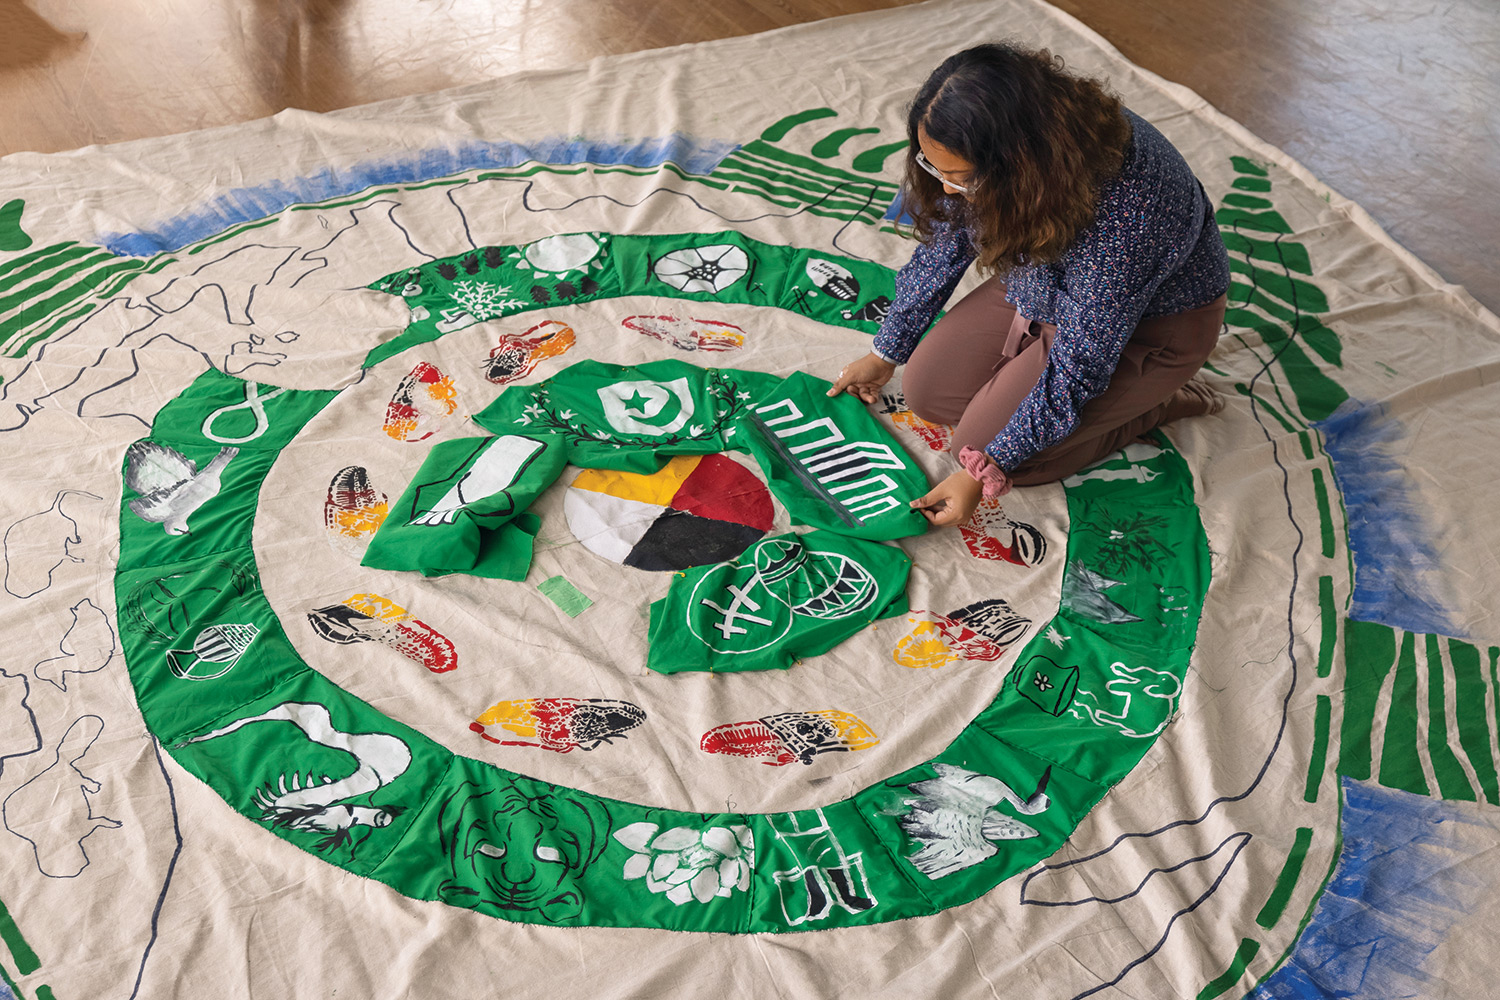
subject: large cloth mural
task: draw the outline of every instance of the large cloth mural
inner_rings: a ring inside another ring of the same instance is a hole
[[[943,1],[319,116],[298,112],[207,133],[0,161],[0,439],[4,448],[0,789],[0,997],[459,996],[1473,996],[1494,973],[1480,937],[1500,908],[1492,883],[1500,801],[1500,541],[1491,496],[1500,320],[1395,245],[1356,207],[1186,91],[1136,69],[1074,20],[1032,0]],[[956,529],[931,531],[906,503],[954,468],[946,429],[910,412],[896,380],[873,407],[823,390],[879,327],[912,244],[900,228],[905,101],[942,56],[991,35],[1048,47],[1111,86],[1182,149],[1213,199],[1234,272],[1226,325],[1206,375],[1231,401],[1223,413],[1168,426],[1058,484],[1014,490]]]

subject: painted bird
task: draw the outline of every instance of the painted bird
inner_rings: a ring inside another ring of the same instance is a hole
[[[130,509],[144,520],[162,524],[168,535],[189,534],[188,517],[221,490],[221,472],[240,449],[226,446],[200,471],[194,462],[172,448],[150,441],[138,441],[127,450],[126,484],[141,495],[129,502]]]
[[[1003,801],[1023,816],[1033,816],[1045,811],[1051,803],[1044,792],[1051,769],[1045,771],[1035,792],[1023,800],[1003,780],[937,761],[933,764],[938,777],[916,782],[908,787],[920,797],[906,800],[911,811],[899,820],[904,832],[924,846],[908,858],[919,871],[935,879],[983,861],[998,852],[993,841],[1026,839],[1038,836],[1038,830],[994,808]]]

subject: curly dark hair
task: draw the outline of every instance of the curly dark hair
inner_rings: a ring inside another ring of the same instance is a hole
[[[980,268],[989,273],[1023,264],[1055,261],[1094,218],[1100,188],[1121,169],[1132,132],[1119,100],[1098,81],[1065,73],[1062,60],[1044,49],[1029,50],[1004,42],[972,47],[947,58],[920,88],[907,114],[909,144],[902,202],[919,240],[930,240],[939,222],[970,224],[977,236]],[[974,165],[966,200],[945,195],[940,182],[916,164],[919,126],[929,138]]]

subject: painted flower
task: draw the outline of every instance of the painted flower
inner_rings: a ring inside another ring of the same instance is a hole
[[[694,899],[705,904],[716,897],[728,897],[734,890],[747,891],[753,863],[753,834],[746,825],[716,826],[701,830],[688,827],[675,827],[659,833],[657,823],[637,822],[615,832],[614,838],[635,853],[624,865],[623,876],[627,881],[644,877],[650,892],[665,894],[676,906]]]
[[[730,287],[748,271],[749,261],[744,249],[731,244],[718,244],[669,252],[654,263],[652,270],[658,279],[684,292],[706,292],[717,294]]]

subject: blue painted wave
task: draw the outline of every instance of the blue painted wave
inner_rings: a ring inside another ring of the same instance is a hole
[[[1249,995],[1254,1000],[1323,1000],[1327,998],[1425,998],[1445,991],[1433,988],[1438,981],[1423,965],[1451,929],[1489,890],[1471,859],[1493,850],[1493,827],[1479,819],[1479,807],[1445,801],[1344,778],[1343,849],[1334,874],[1289,962]]]
[[[1424,518],[1415,484],[1397,456],[1411,445],[1404,428],[1381,404],[1364,404],[1349,398],[1325,420],[1314,425],[1321,431],[1333,463],[1347,512],[1355,572],[1350,619],[1382,623],[1410,631],[1461,637],[1466,634],[1442,599],[1447,587],[1432,533]]]
[[[372,160],[346,167],[324,169],[301,176],[230,191],[145,231],[101,235],[100,245],[117,255],[142,257],[177,250],[245,223],[266,218],[297,204],[310,204],[351,194],[379,185],[416,183],[451,176],[470,170],[514,168],[529,162],[556,165],[591,164],[654,167],[671,161],[687,173],[708,174],[739,145],[722,140],[699,140],[681,133],[621,142],[571,137],[550,137],[527,142],[468,143],[455,147],[422,150],[403,156]]]

